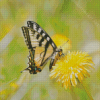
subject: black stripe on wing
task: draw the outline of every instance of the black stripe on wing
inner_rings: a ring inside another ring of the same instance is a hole
[[[36,37],[36,39],[39,39],[40,35],[39,33]]]
[[[37,40],[41,34],[45,40],[46,39],[48,42],[46,45],[48,47],[49,44],[51,44],[54,50],[55,51],[57,47],[53,41],[50,37],[38,24],[33,21],[27,21],[27,23],[28,27],[39,33],[40,35],[37,36]],[[40,43],[39,43],[41,47],[41,43],[43,42],[43,40],[42,38]]]

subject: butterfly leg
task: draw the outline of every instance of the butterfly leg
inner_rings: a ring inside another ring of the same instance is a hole
[[[52,70],[53,62],[54,64],[54,59],[51,59],[49,67],[50,72]]]

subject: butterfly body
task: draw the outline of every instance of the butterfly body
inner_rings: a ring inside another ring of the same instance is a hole
[[[27,23],[27,27],[23,26],[22,29],[26,44],[29,50],[29,67],[24,70],[29,70],[30,74],[36,74],[37,72],[41,72],[45,65],[48,61],[49,60],[51,59],[49,67],[50,71],[52,68],[52,66],[54,66],[57,60],[61,57],[62,53],[62,49],[58,49],[54,42],[53,41],[47,33],[36,23],[32,21],[28,21]]]

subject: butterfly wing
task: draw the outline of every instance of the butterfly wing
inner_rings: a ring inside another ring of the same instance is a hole
[[[24,25],[22,28],[23,34],[25,38],[26,45],[28,46],[28,49],[34,52],[34,61],[36,66],[44,66],[53,54],[57,47],[56,46],[52,40],[49,36],[38,24],[34,23],[33,23],[29,25],[28,23],[28,27],[24,27]]]
[[[62,55],[62,50],[58,50],[58,51],[56,51],[57,47],[51,38],[50,37],[38,24],[33,21],[27,21],[27,25],[30,28],[40,33],[41,35],[44,36],[44,38],[48,41],[49,44],[49,49],[48,46],[45,46],[45,49],[47,49],[48,48],[49,52],[47,52],[47,55],[50,53],[50,49],[52,49],[53,46],[53,53],[51,58],[50,65],[49,65],[49,69],[51,70],[53,65],[54,66],[57,61],[61,56]],[[50,39],[50,41],[49,40]],[[50,42],[50,41],[52,41]],[[46,51],[46,50],[45,50]],[[46,53],[46,52],[45,52]],[[45,54],[44,55],[45,55]]]

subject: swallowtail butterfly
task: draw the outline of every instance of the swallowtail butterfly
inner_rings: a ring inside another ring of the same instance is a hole
[[[29,70],[30,74],[36,74],[37,72],[41,72],[43,68],[48,61],[49,60],[51,59],[49,67],[50,71],[52,68],[52,66],[54,66],[57,60],[61,57],[62,53],[62,49],[58,49],[54,42],[53,41],[47,33],[36,23],[32,21],[27,21],[27,27],[23,26],[22,29],[23,34],[25,39],[26,44],[29,50],[29,54],[28,59],[29,57],[29,64],[28,62],[29,66],[24,70]]]

